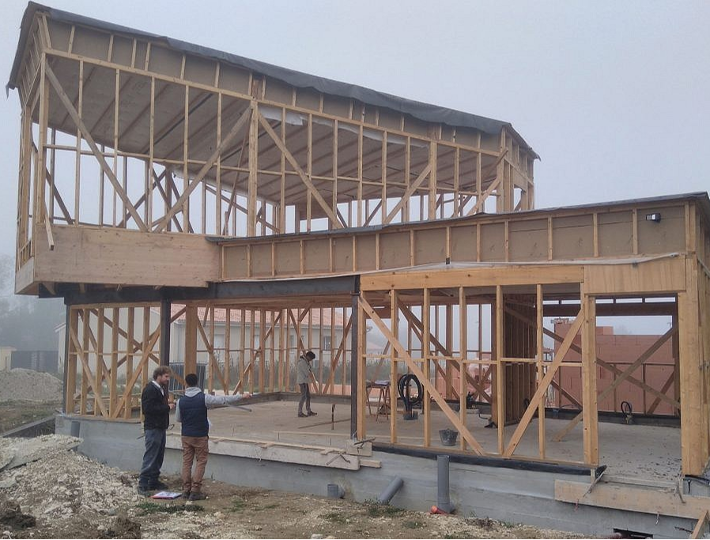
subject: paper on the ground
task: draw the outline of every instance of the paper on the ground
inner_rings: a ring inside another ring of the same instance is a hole
[[[162,491],[153,495],[151,498],[156,499],[175,499],[181,496],[183,494],[180,492],[176,492]]]

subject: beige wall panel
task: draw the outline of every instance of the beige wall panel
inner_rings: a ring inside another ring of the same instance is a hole
[[[495,223],[491,224],[481,224],[481,261],[505,261],[505,227],[503,223]]]
[[[509,261],[534,261],[547,260],[548,254],[548,234],[547,219],[542,220],[535,220],[516,222],[512,220],[509,224]]]
[[[456,138],[457,143],[466,145],[474,147],[478,147],[478,132],[472,129],[457,127]]]
[[[356,237],[356,260],[357,270],[359,271],[376,270],[376,246],[375,235],[370,236],[360,236]]]
[[[388,128],[399,130],[401,126],[401,116],[400,114],[388,109],[380,109],[379,121],[379,125],[383,127]]]
[[[223,63],[220,67],[220,88],[248,94],[250,73],[249,72]]]
[[[413,134],[423,136],[427,136],[427,124],[417,119],[410,116],[405,116],[405,130]]]
[[[146,56],[147,48],[147,43],[139,40],[136,45],[135,66],[138,68],[142,69],[144,65]]]
[[[179,77],[181,72],[182,58],[182,54],[175,50],[153,45],[151,46],[150,65],[150,70],[173,77]]]
[[[224,275],[223,279],[227,280],[232,279],[244,278],[248,277],[247,258],[247,246],[232,246],[223,248],[224,266]]]
[[[410,236],[408,232],[399,232],[399,233],[380,234],[380,269],[405,267],[410,265]]]
[[[593,238],[593,217],[590,215],[574,216],[553,218],[553,256],[555,260],[591,257],[594,257]]]
[[[495,135],[485,134],[482,133],[481,140],[481,149],[488,150],[498,152],[500,151],[500,135],[498,134]]]
[[[335,272],[352,272],[353,262],[352,258],[353,254],[353,246],[351,237],[333,238],[333,266]]]
[[[350,110],[350,100],[336,96],[332,96],[324,95],[324,102],[323,109],[325,113],[348,118]]]
[[[187,80],[208,85],[214,85],[216,63],[212,61],[200,58],[195,56],[187,55],[185,65],[185,74],[184,76]]]
[[[674,207],[641,209],[638,213],[638,245],[640,254],[653,254],[685,251],[685,215],[683,205]],[[660,212],[662,220],[658,223],[646,220],[646,215]]]
[[[377,119],[376,111],[376,107],[369,105],[363,105],[365,113],[364,114],[364,122],[371,124],[375,124]]]
[[[77,26],[75,32],[72,52],[75,54],[97,59],[106,60],[108,56],[110,34],[104,33]]]
[[[627,211],[623,212],[618,212],[602,213],[598,214],[598,232],[599,256],[612,256],[627,255],[633,253],[632,240],[632,212]]]
[[[473,262],[477,261],[477,239],[476,226],[462,226],[460,227],[452,227],[451,232],[451,258],[453,262]]]
[[[330,241],[326,238],[304,241],[304,268],[307,273],[324,273],[329,272],[330,246]]]
[[[265,96],[266,100],[285,104],[290,106],[292,102],[292,87],[284,83],[274,79],[269,78],[266,83]]]
[[[435,263],[444,263],[446,259],[446,228],[438,228],[438,229],[415,231],[414,236],[414,264],[417,265]]]
[[[33,294],[28,290],[34,281],[34,258],[30,258],[15,275],[15,293],[18,294],[24,294],[22,293]]]
[[[672,293],[685,290],[685,257],[675,257],[637,264],[601,265],[589,265],[585,267],[584,273],[585,289],[590,294],[608,294]]]
[[[301,258],[300,243],[299,241],[276,244],[275,253],[275,259],[276,275],[283,276],[291,276],[300,274],[300,264]]]
[[[320,100],[320,93],[310,89],[305,89],[301,88],[297,90],[296,106],[318,111],[319,108]]]
[[[203,287],[219,279],[219,247],[206,241],[202,236],[178,234],[157,234],[113,229],[81,228],[55,226],[53,230],[55,242],[55,251],[49,251],[46,235],[38,235],[36,240],[35,277],[36,281],[158,286],[190,286]]]
[[[57,50],[68,51],[69,40],[71,32],[71,25],[49,19],[47,19],[52,48]]]
[[[130,67],[132,52],[132,40],[115,35],[112,54],[112,62]]]
[[[271,276],[272,248],[271,244],[253,244],[251,247],[251,277],[264,277]]]

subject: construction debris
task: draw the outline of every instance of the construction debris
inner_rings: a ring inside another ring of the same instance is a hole
[[[0,402],[17,401],[58,402],[62,400],[63,386],[61,380],[48,373],[18,368],[8,371],[0,371]]]

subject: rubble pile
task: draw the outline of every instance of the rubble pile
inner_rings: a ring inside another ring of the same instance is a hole
[[[56,402],[62,400],[63,383],[60,379],[48,373],[40,372],[20,368],[16,368],[9,371],[0,371],[0,402],[17,401]]]
[[[38,521],[70,519],[78,512],[109,516],[115,515],[119,508],[134,504],[142,499],[137,495],[133,479],[116,469],[105,466],[67,449],[73,438],[55,435],[39,437],[46,445],[54,445],[52,449],[46,450],[40,459],[15,468],[7,467],[0,472],[0,484],[3,494],[10,500],[19,505],[22,511],[36,517]],[[22,447],[37,439],[4,439],[5,450],[8,445],[16,456],[28,452]]]

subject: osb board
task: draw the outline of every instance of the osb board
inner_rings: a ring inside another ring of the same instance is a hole
[[[262,277],[271,276],[272,257],[271,244],[255,244],[251,246],[251,275],[254,277]]]
[[[632,241],[632,217],[633,215],[631,211],[602,213],[598,214],[598,237],[599,255],[603,257],[608,256],[618,256],[630,254],[633,250]]]
[[[505,261],[505,223],[494,223],[492,224],[485,224],[481,225],[481,234],[480,251],[481,261]]]
[[[275,249],[276,275],[285,276],[296,275],[300,273],[301,263],[300,241],[288,241],[290,242],[277,243]]]
[[[546,219],[535,220],[516,222],[512,220],[509,224],[509,261],[536,261],[547,260],[548,256],[548,223]]]
[[[415,249],[414,256],[414,264],[418,265],[434,263],[444,263],[446,259],[446,228],[415,231],[414,236]]]
[[[553,255],[554,259],[569,259],[593,257],[594,253],[593,243],[594,239],[593,230],[593,219],[591,215],[583,215],[581,216],[557,217],[553,218]]]
[[[351,272],[353,269],[353,237],[341,237],[333,239],[333,268],[336,273],[341,272]]]
[[[457,262],[467,261],[472,262],[477,260],[477,226],[470,226],[452,227],[450,236],[451,246],[451,257],[452,261]]]
[[[410,266],[410,236],[409,232],[397,232],[397,233],[380,234],[380,268],[394,268]]]
[[[246,245],[242,245],[238,246],[232,246],[223,248],[222,252],[223,262],[223,273],[225,278],[227,279],[239,277],[246,277],[248,274],[247,262],[248,258],[247,254],[249,247]],[[277,244],[277,251],[279,247]]]
[[[370,236],[360,236],[356,237],[356,265],[358,270],[361,271],[376,270],[376,240],[374,235]]]
[[[306,273],[324,273],[330,271],[330,240],[325,238],[310,240],[304,240],[304,258],[303,265]]]
[[[672,207],[650,208],[638,212],[637,220],[639,253],[645,254],[680,252],[685,250],[685,211],[683,206]],[[662,217],[660,222],[647,221],[646,216],[657,212]]]
[[[590,294],[627,294],[650,293],[672,293],[685,290],[686,286],[685,273],[685,257],[675,257],[633,264],[601,265],[585,265],[584,274],[585,290]]]
[[[182,234],[163,233],[159,234],[117,229],[61,226],[53,226],[55,250],[49,251],[46,235],[36,234],[35,280],[41,282],[86,283],[157,286],[205,287],[209,282],[219,280],[219,247],[206,241],[202,236]]]

